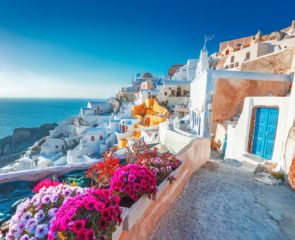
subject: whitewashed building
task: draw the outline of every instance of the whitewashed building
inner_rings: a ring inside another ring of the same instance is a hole
[[[233,71],[223,70],[217,70],[209,69],[209,59],[207,51],[208,50],[202,49],[201,52],[195,80],[191,83],[190,106],[190,125],[193,132],[200,136],[211,138],[215,133],[217,123],[234,119],[242,111],[242,107],[245,97],[250,96],[280,95],[285,96],[291,83],[290,75],[284,74],[276,74],[252,72]]]
[[[164,80],[163,85],[159,85],[157,89],[159,90],[158,94],[156,98],[160,104],[167,105],[165,106],[172,107],[179,105],[188,104],[190,95],[190,87],[191,81],[175,80]]]
[[[188,59],[187,63],[178,69],[176,73],[171,77],[171,80],[183,80],[192,81],[195,77],[196,72],[196,68],[198,60],[196,59]]]
[[[277,170],[281,170],[288,174],[292,159],[295,154],[295,141],[287,143],[288,135],[294,126],[295,120],[295,86],[293,83],[291,94],[285,97],[273,97],[269,96],[263,97],[249,97],[245,99],[243,110],[237,123],[228,125],[227,140],[227,144],[225,158],[239,159],[244,160],[252,160],[254,155],[256,161],[260,159],[260,161],[269,160],[277,164]]]

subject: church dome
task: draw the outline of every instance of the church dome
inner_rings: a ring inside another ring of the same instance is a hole
[[[153,78],[153,75],[151,73],[147,72],[146,72],[142,74],[141,77],[143,79],[149,79]]]

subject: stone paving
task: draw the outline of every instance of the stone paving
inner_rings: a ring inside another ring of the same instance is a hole
[[[288,240],[295,239],[295,192],[285,185],[267,185],[256,180],[253,171],[254,169],[252,165],[246,165],[234,160],[218,161],[210,162],[197,171],[192,177],[185,191],[170,209],[166,216],[160,221],[158,227],[150,238],[152,240],[228,240]]]

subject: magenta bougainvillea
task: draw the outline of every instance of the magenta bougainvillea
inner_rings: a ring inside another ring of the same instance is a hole
[[[57,211],[55,217],[52,221],[48,235],[48,240],[59,239],[88,240],[101,239],[104,237],[111,239],[112,232],[114,232],[117,225],[121,223],[121,211],[119,205],[120,199],[117,195],[113,195],[110,190],[106,190],[91,188],[86,191],[86,194],[67,199]]]
[[[148,194],[149,198],[156,194],[156,176],[147,168],[138,164],[129,164],[117,169],[114,174],[111,180],[111,184],[110,186],[111,190],[117,192],[122,197],[127,196],[131,198],[131,199],[135,201],[144,194]]]

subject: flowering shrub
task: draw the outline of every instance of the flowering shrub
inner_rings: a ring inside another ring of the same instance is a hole
[[[173,176],[169,175],[181,165],[181,160],[177,159],[175,155],[170,153],[160,153],[155,149],[156,150],[151,150],[143,152],[143,153],[138,156],[138,163],[145,166],[152,171],[155,175],[157,179],[157,184],[161,183],[164,179],[168,177],[168,179],[170,182],[176,179]]]
[[[115,172],[111,180],[110,188],[114,191],[119,193],[123,197],[128,196],[135,201],[144,194],[148,194],[150,198],[156,194],[156,178],[154,174],[147,168],[138,164],[128,164],[128,165],[118,168]]]
[[[138,159],[138,156],[149,149],[148,145],[144,142],[144,140],[139,139],[135,139],[133,145],[129,147],[127,147],[127,150],[125,154],[126,162],[130,164],[131,163],[136,163]]]
[[[105,188],[109,187],[110,183],[110,180],[113,175],[115,170],[120,166],[119,163],[119,158],[114,158],[112,155],[104,158],[104,161],[91,166],[87,171],[86,173],[86,177],[91,179],[94,184],[95,185],[100,188]]]
[[[291,188],[295,190],[295,156],[294,156],[292,161],[288,175],[288,179],[291,186]]]
[[[44,187],[47,188],[51,186],[56,186],[60,184],[61,183],[57,181],[53,181],[49,178],[47,178],[41,181],[33,188],[32,192],[35,193],[40,192],[38,191]]]
[[[25,240],[46,239],[49,228],[52,220],[55,216],[57,210],[62,204],[65,198],[81,194],[84,192],[82,188],[69,186],[67,185],[61,184],[57,186],[50,186],[47,188],[42,187],[37,194],[35,194],[32,198],[27,200],[19,205],[18,206],[15,215],[11,219],[8,234],[7,232],[6,239],[9,240],[14,240],[16,239]]]
[[[121,218],[120,216],[121,212],[119,205],[120,200],[117,195],[113,195],[111,191],[99,189],[89,188],[85,194],[69,198],[63,204],[56,213],[56,217],[53,220],[49,230],[48,239],[51,240],[56,239],[87,240],[102,239],[103,235],[111,239],[112,232],[116,230],[116,225],[121,223]]]

